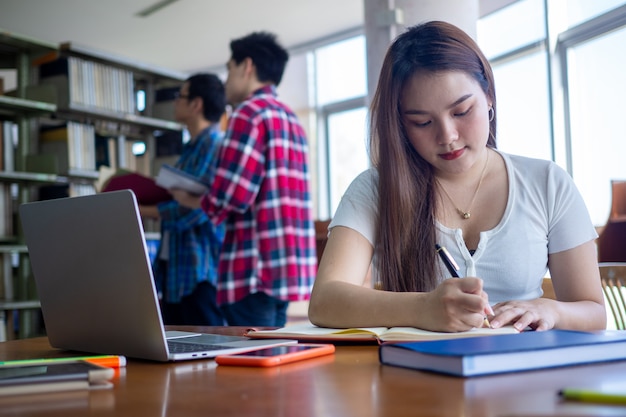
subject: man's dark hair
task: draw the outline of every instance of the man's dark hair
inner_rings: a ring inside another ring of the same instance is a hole
[[[271,82],[278,86],[282,78],[285,67],[289,57],[288,52],[277,42],[274,34],[267,32],[254,32],[244,37],[231,41],[230,45],[231,53],[231,58],[236,64],[240,64],[245,58],[250,58],[254,64],[256,68],[258,80],[262,82]]]
[[[199,97],[203,100],[204,116],[209,122],[218,122],[225,111],[226,103],[224,85],[220,79],[214,74],[204,73],[199,73],[189,77],[186,81],[189,85],[189,100]]]

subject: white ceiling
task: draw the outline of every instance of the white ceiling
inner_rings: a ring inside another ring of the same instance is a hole
[[[290,48],[361,26],[363,22],[363,0],[178,0],[147,17],[139,17],[135,14],[160,0],[0,0],[0,29],[51,43],[70,42],[134,60],[140,62],[187,73],[214,68],[225,64],[229,57],[229,41],[252,32],[263,30],[276,33],[283,46]]]

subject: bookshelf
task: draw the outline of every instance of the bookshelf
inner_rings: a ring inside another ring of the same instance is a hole
[[[30,134],[32,120],[55,112],[57,108],[56,104],[27,98],[25,93],[27,88],[33,81],[31,61],[58,49],[56,45],[0,30],[0,69],[3,74],[13,74],[15,79],[15,85],[11,92],[0,91],[0,230],[0,340],[11,339],[16,333],[20,337],[26,337],[37,334],[39,302],[34,291],[34,283],[30,275],[26,247],[20,237],[19,225],[16,216],[17,205],[29,198],[28,189],[37,184],[50,184],[65,180],[54,175],[45,175],[25,171],[25,160],[31,149],[32,140]]]
[[[56,111],[56,105],[49,103],[7,96],[0,95],[0,115],[5,116],[15,116],[20,114],[32,117],[43,114],[48,114]]]
[[[0,92],[0,340],[38,336],[44,331],[39,312],[39,303],[17,214],[19,204],[40,199],[95,193],[99,178],[99,165],[134,170],[146,175],[154,175],[158,138],[182,134],[183,127],[174,121],[152,115],[157,90],[178,87],[188,75],[135,62],[129,59],[94,50],[71,42],[56,44],[44,42],[0,29],[0,89],[3,84],[2,77],[8,73],[14,75],[15,85]],[[145,153],[139,157],[132,152],[133,145],[140,142],[145,145]],[[158,224],[146,225],[146,231],[156,240]],[[145,106],[138,110],[137,94],[140,90],[145,96]]]
[[[44,56],[36,61],[38,73],[39,83],[28,87],[26,91],[27,98],[56,104],[57,108],[54,113],[57,120],[63,120],[69,123],[90,124],[95,130],[96,136],[100,138],[107,137],[113,141],[113,145],[105,147],[115,149],[116,154],[109,156],[114,168],[125,168],[138,171],[145,175],[154,175],[152,162],[156,153],[156,138],[173,132],[181,134],[183,126],[171,119],[153,116],[157,92],[162,89],[173,88],[177,89],[187,76],[186,74],[134,62],[126,58],[95,50],[70,42],[60,44],[58,50]],[[141,164],[130,151],[133,142],[145,143],[147,156]],[[138,110],[137,95],[139,91],[145,96],[145,106]]]

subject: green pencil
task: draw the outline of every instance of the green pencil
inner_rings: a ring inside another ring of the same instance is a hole
[[[626,404],[626,392],[620,393],[613,393],[590,390],[582,389],[565,388],[559,391],[559,396],[567,400],[594,403],[619,404]]]

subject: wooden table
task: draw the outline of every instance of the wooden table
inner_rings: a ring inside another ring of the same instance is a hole
[[[343,416],[441,416],[488,417],[585,415],[602,416],[626,416],[626,407],[562,402],[556,396],[559,388],[569,385],[583,385],[589,387],[618,386],[626,390],[626,362],[621,362],[465,379],[379,365],[376,345],[339,345],[334,355],[268,369],[216,366],[212,359],[174,363],[159,363],[131,360],[116,378],[112,390],[34,395],[0,399],[0,415],[49,416],[174,416],[179,417],[202,416],[266,416],[270,417]],[[0,342],[0,361],[31,358],[67,356],[71,353],[51,349],[46,337]],[[170,327],[175,329],[240,334],[243,328],[220,328]]]

